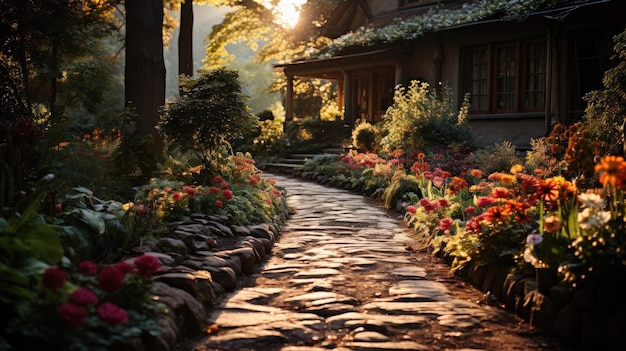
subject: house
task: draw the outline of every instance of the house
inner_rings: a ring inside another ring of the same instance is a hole
[[[626,0],[346,0],[339,5],[320,31],[333,40],[327,48],[313,56],[275,65],[287,76],[286,109],[287,120],[293,120],[293,78],[322,78],[338,82],[338,106],[343,107],[345,124],[353,124],[358,120],[378,122],[393,101],[394,86],[416,80],[424,81],[436,86],[441,82],[449,83],[458,99],[468,93],[471,105],[470,124],[480,144],[487,145],[505,139],[522,148],[529,148],[531,138],[545,136],[555,123],[571,123],[581,118],[586,107],[582,97],[589,91],[601,88],[602,75],[610,66],[613,53],[613,37],[626,28]]]

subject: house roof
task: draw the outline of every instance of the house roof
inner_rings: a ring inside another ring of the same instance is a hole
[[[323,50],[312,55],[319,58],[328,57],[335,55],[348,48],[355,47],[365,47],[380,43],[391,43],[402,40],[409,40],[417,38],[428,32],[433,32],[493,21],[522,21],[531,16],[538,15],[549,16],[559,18],[574,10],[596,4],[622,0],[468,0],[451,1],[441,5],[403,9],[385,14],[376,18],[371,18],[362,26],[336,38]],[[350,10],[346,4],[354,3],[348,0],[338,11]]]

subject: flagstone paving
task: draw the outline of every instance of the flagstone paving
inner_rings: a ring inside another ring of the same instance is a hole
[[[481,323],[488,320],[497,321],[502,311],[454,297],[445,285],[432,280],[406,248],[411,235],[397,216],[383,209],[374,201],[352,193],[299,180],[277,176],[277,183],[287,188],[288,202],[296,211],[284,227],[271,257],[260,272],[253,275],[254,283],[228,295],[210,312],[208,333],[200,338],[183,343],[179,349],[196,351],[219,350],[278,350],[287,351],[310,350],[439,350],[448,349],[442,339],[451,338],[478,331]]]

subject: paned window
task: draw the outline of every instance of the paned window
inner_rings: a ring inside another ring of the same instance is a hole
[[[470,94],[471,113],[511,113],[541,111],[545,108],[546,64],[546,41],[542,39],[531,40],[502,43],[466,48],[463,52],[464,62],[463,66],[464,80],[464,91]]]

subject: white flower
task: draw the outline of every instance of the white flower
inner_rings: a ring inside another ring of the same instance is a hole
[[[586,192],[579,195],[578,198],[583,204],[583,206],[588,208],[603,209],[605,205],[604,199],[599,195],[595,193]]]
[[[531,245],[534,246],[539,244],[543,241],[543,237],[539,234],[529,234],[526,239],[526,241],[527,245]]]
[[[608,211],[600,211],[594,208],[585,208],[582,212],[578,213],[578,222],[581,229],[599,228],[608,222],[611,218],[611,213]]]

